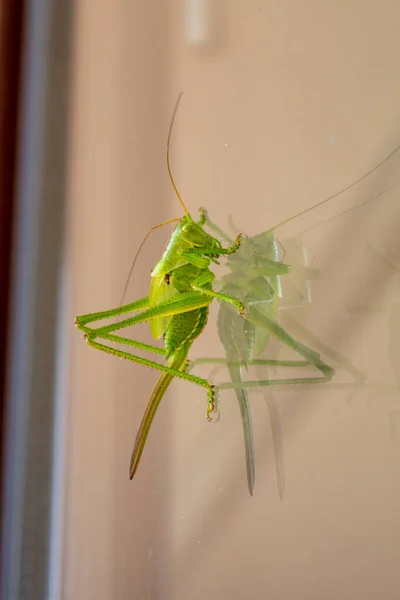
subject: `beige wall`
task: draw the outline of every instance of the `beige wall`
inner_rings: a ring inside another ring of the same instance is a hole
[[[264,230],[343,188],[379,162],[398,142],[399,79],[398,74],[400,5],[396,1],[354,0],[347,2],[286,1],[208,2],[216,17],[208,46],[192,47],[185,36],[184,2],[77,1],[72,111],[69,256],[71,274],[73,315],[117,306],[134,253],[149,226],[182,213],[168,180],[165,162],[166,134],[177,92],[185,91],[172,141],[172,162],[178,185],[191,211],[204,204],[217,222],[226,227],[231,213],[237,228],[251,234]],[[66,600],[220,598],[395,599],[400,595],[398,560],[400,549],[400,424],[394,441],[390,434],[399,395],[376,386],[359,391],[349,403],[349,390],[297,390],[276,393],[284,430],[286,489],[283,503],[278,496],[268,414],[262,394],[251,396],[256,436],[257,478],[255,497],[248,497],[240,421],[234,394],[225,394],[221,422],[213,427],[205,421],[205,393],[183,382],[174,382],[158,413],[135,481],[128,480],[128,460],[139,421],[158,374],[88,349],[76,331],[72,331],[63,595]],[[395,190],[362,209],[304,235],[321,278],[312,284],[313,302],[307,311],[307,327],[324,342],[347,356],[375,382],[396,383],[391,362],[399,358],[390,332],[395,330],[395,304],[400,284],[393,271],[366,248],[368,244],[392,256],[399,256],[394,239],[397,197]],[[282,238],[299,233],[396,182],[397,157],[355,191],[281,229]],[[128,301],[147,295],[150,273],[170,234],[170,226],[155,232],[141,254],[129,288]],[[207,330],[193,348],[192,357],[216,353],[215,307]],[[360,314],[348,312],[356,304],[387,307],[394,315],[390,331],[387,325],[389,313]],[[337,382],[352,381],[344,368],[338,368]],[[150,342],[146,326],[132,334]]]

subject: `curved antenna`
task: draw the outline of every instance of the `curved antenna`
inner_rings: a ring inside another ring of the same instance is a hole
[[[179,106],[183,93],[182,91],[178,96],[173,113],[170,125],[167,141],[167,166],[169,175],[172,185],[179,200],[186,214],[189,215],[189,212],[178,190],[174,180],[170,166],[169,153],[171,136],[175,119]]]
[[[338,214],[333,216],[303,230],[300,235],[303,235],[318,228],[323,226],[328,223],[348,214],[370,203],[383,196],[387,193],[395,189],[400,183],[400,179],[394,183],[388,186],[379,192],[367,199],[343,211]]]
[[[167,166],[169,175],[172,185],[179,200],[186,214],[189,215],[189,212],[180,195],[174,180],[170,166],[169,153],[171,136],[175,119],[183,93],[182,91],[178,96],[172,116],[167,139]],[[170,223],[179,221],[181,219],[177,217],[163,222],[150,228],[146,235],[143,239],[137,251],[130,268],[125,284],[121,297],[119,305],[123,304],[125,297],[133,271],[139,255],[145,243],[152,232],[156,229]]]
[[[132,274],[139,255],[145,243],[150,235],[154,230],[163,226],[170,223],[179,221],[181,219],[177,216],[176,218],[170,219],[154,226],[150,228],[146,235],[143,239],[140,245],[132,262],[125,284],[121,297],[119,304],[119,306],[122,306],[124,301],[130,280]]]
[[[344,188],[309,208],[306,209],[282,221],[270,229],[274,230],[291,221],[321,206],[330,201],[349,190],[368,177],[372,174],[377,170],[394,155],[399,151],[400,145],[399,145],[375,166],[362,176]]]

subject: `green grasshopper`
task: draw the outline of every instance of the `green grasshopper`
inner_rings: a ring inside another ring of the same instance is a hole
[[[183,217],[170,220],[152,228],[143,240],[140,249],[152,230],[167,223],[178,221],[164,254],[152,272],[149,295],[137,301],[110,310],[78,316],[74,324],[82,331],[87,342],[92,347],[115,356],[156,369],[163,372],[153,390],[137,434],[130,462],[130,478],[132,479],[138,467],[148,434],[158,406],[173,378],[178,377],[207,389],[207,418],[212,421],[212,414],[217,413],[218,392],[210,381],[197,377],[186,372],[188,353],[193,342],[202,332],[206,324],[210,305],[214,298],[229,304],[243,317],[246,307],[237,299],[228,294],[215,292],[211,286],[215,276],[210,269],[211,262],[217,263],[219,258],[237,251],[243,238],[239,234],[234,243],[223,249],[221,242],[204,231],[205,214],[201,211],[197,223],[190,215],[176,187],[170,167],[169,154],[170,139],[177,110],[182,95],[179,95],[171,122],[167,143],[167,166],[172,185],[185,213]],[[114,333],[127,327],[148,321],[152,335],[156,340],[163,336],[164,348],[158,347],[133,340]],[[114,347],[97,340],[125,345],[161,355],[166,359],[166,366]],[[89,324],[129,313],[138,313],[115,323],[92,329]]]

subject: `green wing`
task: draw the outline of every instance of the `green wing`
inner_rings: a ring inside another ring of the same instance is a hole
[[[165,276],[160,276],[154,277],[153,275],[151,282],[149,296],[149,308],[152,308],[165,302],[180,294],[173,286],[169,285],[168,280]],[[151,319],[150,326],[151,333],[154,339],[158,340],[165,332],[172,318],[173,317],[163,317],[161,318]]]

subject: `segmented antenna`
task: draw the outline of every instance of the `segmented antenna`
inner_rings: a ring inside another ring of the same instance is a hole
[[[331,217],[313,225],[302,231],[301,235],[307,233],[327,224],[328,223],[338,219],[374,201],[383,196],[389,192],[393,190],[400,185],[400,179],[395,182],[369,198]]]
[[[174,180],[170,166],[169,154],[170,142],[173,127],[178,109],[183,93],[181,92],[178,96],[173,113],[169,129],[167,141],[167,166],[170,179],[176,194],[186,214],[189,215],[189,212],[183,200],[180,195]],[[119,305],[123,304],[132,274],[139,255],[145,243],[152,232],[156,229],[170,223],[180,221],[179,217],[170,219],[152,227],[149,230],[143,239],[132,262]]]
[[[176,102],[171,121],[167,141],[167,166],[170,179],[171,183],[180,202],[182,207],[187,215],[189,215],[189,212],[178,190],[174,180],[170,166],[169,153],[171,136],[175,119],[179,106],[183,93],[182,91],[178,97]]]
[[[274,230],[295,219],[321,206],[349,190],[368,177],[372,174],[377,170],[394,155],[400,150],[400,144],[382,160],[375,166],[362,176],[344,188],[325,199],[319,202],[313,206],[302,211],[286,219],[274,226],[271,230]]]

